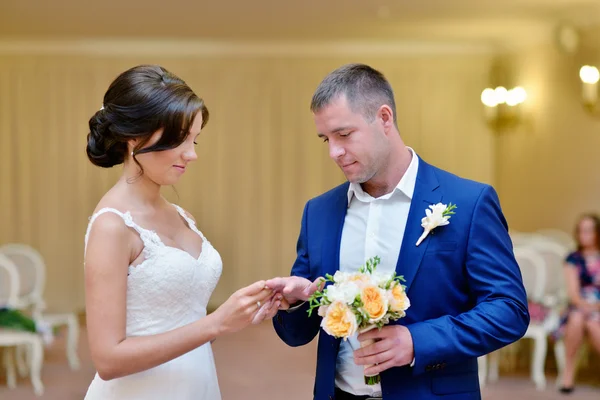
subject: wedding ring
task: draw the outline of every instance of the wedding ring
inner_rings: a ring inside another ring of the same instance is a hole
[[[256,302],[258,308],[262,307],[261,306],[261,302],[259,301]]]

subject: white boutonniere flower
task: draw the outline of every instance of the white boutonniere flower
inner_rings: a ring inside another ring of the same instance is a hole
[[[416,246],[419,246],[422,242],[432,230],[439,226],[444,226],[449,224],[449,220],[451,216],[456,213],[453,210],[458,207],[450,203],[449,205],[438,203],[434,205],[430,205],[428,209],[426,209],[426,217],[422,218],[421,225],[424,229],[423,233],[416,243]]]

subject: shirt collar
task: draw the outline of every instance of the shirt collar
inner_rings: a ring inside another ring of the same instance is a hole
[[[411,161],[406,171],[393,191],[378,198],[381,199],[387,199],[396,193],[400,192],[407,196],[411,201],[413,196],[416,183],[419,161],[419,159],[415,151],[411,148],[407,146],[407,148],[410,152],[412,156]],[[363,190],[361,185],[357,183],[350,183],[347,194],[348,198],[348,204],[349,206],[354,195],[359,201],[366,202],[370,202],[376,200]]]

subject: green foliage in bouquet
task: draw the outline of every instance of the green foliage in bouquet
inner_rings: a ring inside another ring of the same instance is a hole
[[[20,311],[6,308],[0,308],[0,328],[10,329],[29,332],[36,333],[36,324],[34,320],[28,317],[22,313]]]

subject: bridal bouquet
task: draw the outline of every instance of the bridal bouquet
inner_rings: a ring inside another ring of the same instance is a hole
[[[332,276],[327,274],[324,281],[332,283],[323,290],[315,292],[310,299],[309,317],[316,307],[318,315],[322,317],[321,327],[329,335],[346,340],[356,333],[362,333],[375,328],[380,329],[391,321],[398,320],[406,315],[405,311],[409,308],[410,302],[405,292],[405,286],[400,283],[405,281],[402,276],[396,276],[395,272],[391,274],[377,273],[376,268],[380,261],[379,257],[370,258],[356,273],[350,273],[338,271]],[[374,376],[365,376],[365,383],[370,385],[380,383],[380,375]],[[361,342],[361,348],[373,344],[373,340]]]

